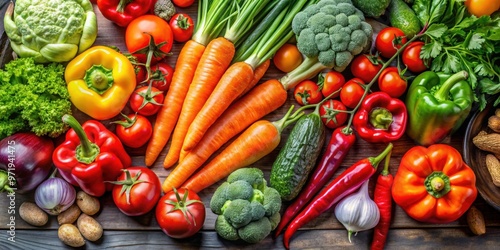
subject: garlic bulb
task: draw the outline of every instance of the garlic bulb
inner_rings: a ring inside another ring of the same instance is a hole
[[[348,231],[348,238],[351,243],[351,236],[353,232],[356,233],[360,231],[368,230],[373,228],[379,223],[380,213],[378,207],[374,201],[369,197],[368,188],[368,179],[359,189],[358,191],[342,199],[335,208],[334,212],[338,221],[341,222]]]

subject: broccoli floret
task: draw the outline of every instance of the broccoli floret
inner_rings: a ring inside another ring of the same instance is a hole
[[[228,200],[242,199],[246,200],[250,200],[252,197],[254,192],[252,191],[254,190],[252,186],[247,182],[243,180],[239,180],[229,184],[227,188],[226,195]]]
[[[281,216],[279,212],[278,212],[274,214],[269,217],[270,222],[271,224],[272,230],[276,229],[276,228],[280,222],[281,220]]]
[[[262,217],[262,218],[256,221],[251,222],[247,225],[239,229],[238,230],[238,234],[240,238],[249,243],[257,243],[264,239],[271,232],[272,228],[271,224],[268,218],[266,217]]]
[[[281,83],[287,88],[305,79],[303,77],[313,76],[325,69],[335,68],[336,69],[345,69],[348,65],[354,56],[362,52],[364,48],[369,47],[373,31],[370,25],[365,22],[365,18],[362,12],[357,9],[349,0],[320,0],[319,2],[308,6],[296,15],[292,22],[292,29],[296,36],[297,47],[302,54],[306,57],[301,65],[281,79]]]
[[[236,170],[229,175],[227,179],[227,182],[232,183],[238,180],[243,180],[251,184],[251,186],[255,189],[263,190],[264,188],[267,184],[265,178],[264,180],[264,175],[261,169],[255,168],[242,168],[237,170]]]
[[[236,240],[240,238],[251,243],[255,243],[261,240],[267,236],[280,220],[281,196],[274,188],[268,187],[262,170],[255,168],[243,168],[233,172],[228,178],[226,182],[222,183],[217,189],[211,199],[210,206],[213,212],[219,215],[216,221],[215,228],[221,237],[231,240]]]
[[[217,189],[213,195],[210,202],[210,207],[212,211],[216,214],[222,214],[222,209],[227,200],[227,188],[230,184],[227,182],[223,182]]]
[[[223,214],[228,223],[234,227],[239,228],[248,224],[252,220],[253,216],[250,204],[250,201],[241,199],[235,199],[237,200],[227,201],[223,208]]]
[[[269,187],[264,190],[264,198],[263,205],[266,211],[266,216],[270,216],[280,211],[281,207],[281,196],[279,192],[275,189]]]
[[[171,0],[158,0],[154,5],[154,14],[158,16],[167,21],[169,21],[176,13],[176,9],[174,5]]]
[[[238,230],[228,223],[224,216],[222,215],[218,215],[215,222],[215,229],[218,234],[219,235],[223,238],[229,240],[236,240],[240,239],[238,235]]]
[[[262,203],[256,201],[252,201],[250,204],[250,205],[252,212],[252,221],[258,220],[261,218],[265,216],[266,211]]]

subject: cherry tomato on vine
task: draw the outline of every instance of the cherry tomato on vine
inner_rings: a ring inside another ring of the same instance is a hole
[[[364,87],[365,83],[361,79],[357,78],[353,78],[348,81],[345,84],[340,92],[340,99],[343,104],[347,107],[351,108],[355,108],[360,101],[363,95],[365,90]]]
[[[298,67],[301,64],[303,60],[302,55],[295,45],[286,43],[281,47],[279,48],[273,57],[273,62],[276,67],[277,68],[281,71],[287,73]]]
[[[339,90],[345,83],[345,79],[343,75],[339,72],[335,71],[332,70],[324,74],[320,74],[319,78],[318,79],[318,85],[320,85],[323,96],[326,97],[335,92]],[[340,92],[337,92],[337,93],[330,97],[333,98],[340,96]]]
[[[294,96],[297,102],[301,105],[316,104],[320,102],[323,98],[323,97],[318,85],[314,82],[310,80],[304,80],[295,86],[294,91]]]
[[[350,68],[352,73],[354,77],[361,79],[365,83],[370,83],[382,67],[381,59],[371,55],[365,54],[361,54],[356,56],[351,63],[351,67]]]
[[[319,110],[320,116],[325,126],[329,128],[334,129],[342,125],[346,122],[348,117],[347,113],[343,112],[347,110],[346,106],[340,101],[331,99],[329,99],[321,105]]]
[[[429,63],[425,64],[427,62],[420,58],[420,56],[421,50],[424,45],[424,42],[418,41],[417,42],[413,42],[408,45],[404,50],[402,54],[402,60],[404,64],[408,69],[409,70],[414,73],[419,73],[424,71],[428,69],[427,65],[429,65]]]
[[[378,82],[379,89],[394,98],[398,98],[404,94],[407,88],[407,81],[401,76],[399,71],[397,67],[388,67],[382,71],[379,77]]]
[[[151,122],[145,117],[141,115],[137,114],[130,114],[126,116],[124,114],[124,119],[115,122],[113,122],[117,124],[116,129],[116,134],[122,143],[127,146],[133,148],[138,148],[144,145],[151,138],[153,130]]]
[[[389,58],[393,56],[401,46],[407,42],[407,37],[401,29],[394,27],[386,27],[379,32],[376,38],[375,43],[375,47],[382,57]]]
[[[125,169],[114,184],[112,192],[113,201],[119,210],[126,215],[131,216],[137,216],[146,214],[154,208],[160,199],[161,191],[161,184],[159,179],[155,172],[146,167],[132,166]],[[125,186],[125,192],[121,191]]]
[[[181,43],[187,41],[192,37],[194,28],[194,24],[192,19],[188,14],[182,13],[177,13],[170,19],[169,24],[172,30],[174,40]]]
[[[130,97],[129,102],[131,107],[133,111],[145,116],[150,116],[156,114],[160,108],[163,102],[164,98],[163,92],[155,88],[150,85],[146,86],[140,87],[134,91]]]
[[[158,61],[165,57],[171,50],[173,43],[173,34],[168,22],[155,15],[148,14],[139,17],[133,20],[127,27],[125,33],[125,42],[127,49],[133,56],[137,57],[137,60],[142,63],[146,63],[147,59],[147,55],[150,48],[153,47],[155,52],[152,58],[151,63]]]
[[[164,233],[173,238],[186,238],[191,236],[198,232],[203,226],[205,219],[205,207],[200,198],[195,192],[183,188],[177,190],[167,192],[159,201],[156,208],[156,218],[160,227]]]
[[[168,63],[164,62],[159,62],[152,66],[151,67],[151,75],[150,80],[152,80],[152,87],[164,92],[168,90],[171,83],[174,71],[174,70]]]
[[[195,1],[196,0],[172,0],[173,4],[179,7],[184,8],[191,6]]]

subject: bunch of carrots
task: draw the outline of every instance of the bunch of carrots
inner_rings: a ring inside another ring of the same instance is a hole
[[[287,85],[276,78],[257,85],[269,66],[269,60],[276,51],[294,35],[290,27],[294,16],[306,6],[319,0],[289,0],[271,1],[267,0],[245,1],[233,1],[215,0],[211,2],[202,0],[199,4],[197,29],[192,39],[185,44],[179,55],[170,89],[165,99],[166,105],[162,107],[155,122],[153,136],[148,145],[145,159],[147,167],[152,165],[168,142],[173,131],[172,140],[163,165],[168,168],[177,164],[167,177],[162,186],[164,192],[180,187],[198,170],[197,176],[210,176],[217,173],[218,178],[223,178],[236,169],[255,161],[247,158],[252,155],[237,155],[244,143],[246,149],[268,147],[256,136],[250,136],[232,147],[239,150],[225,150],[204,168],[200,169],[210,157],[226,143],[258,120],[282,106],[287,99],[287,90],[295,86],[289,82],[299,82],[304,79],[287,79]],[[201,182],[197,177],[189,181],[189,186],[194,190],[200,190],[216,182],[217,178]],[[233,159],[246,164],[228,164],[227,157]],[[275,131],[277,126],[266,126]],[[252,126],[260,129],[264,126]]]

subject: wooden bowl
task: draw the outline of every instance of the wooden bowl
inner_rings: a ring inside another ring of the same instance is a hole
[[[483,130],[489,133],[493,131],[487,127],[488,118],[493,115],[496,108],[490,104],[483,110],[474,112],[467,127],[463,144],[464,161],[472,168],[476,175],[476,186],[480,194],[484,199],[487,202],[496,209],[500,211],[500,188],[494,185],[485,163],[485,158],[488,152],[480,150],[473,144],[472,139],[482,130]]]

